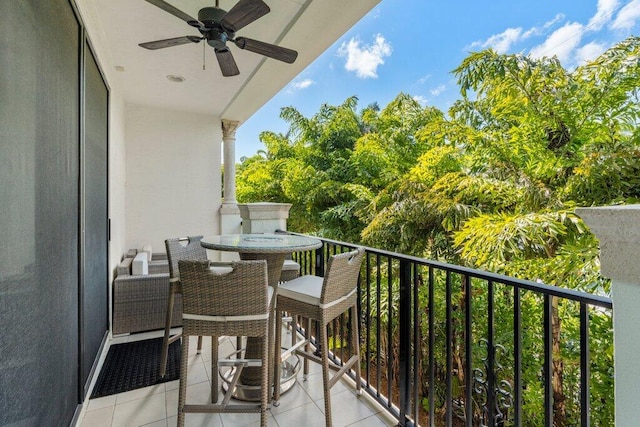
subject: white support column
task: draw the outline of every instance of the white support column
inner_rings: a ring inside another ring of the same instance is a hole
[[[224,181],[224,204],[237,204],[236,200],[235,169],[235,134],[240,122],[235,121],[222,120],[223,142]]]
[[[223,146],[224,178],[224,195],[223,202],[220,209],[220,234],[237,234],[241,232],[241,222],[240,211],[237,204],[236,198],[235,169],[235,134],[240,122],[236,121],[222,120]],[[221,252],[218,257],[222,260],[226,260],[237,259],[237,254]]]
[[[614,308],[613,316],[614,322],[615,412],[616,427],[636,427],[640,418],[640,406],[638,398],[640,379],[640,312],[640,205],[616,206],[577,209],[577,213],[587,224],[600,241],[600,257],[602,274],[612,280],[612,297]]]

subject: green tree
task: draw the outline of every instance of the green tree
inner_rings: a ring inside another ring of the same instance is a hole
[[[555,58],[533,58],[521,55],[502,55],[490,50],[470,54],[453,73],[460,87],[460,97],[446,113],[432,107],[423,107],[404,92],[382,109],[375,103],[357,112],[357,97],[350,97],[338,106],[323,105],[313,117],[305,117],[293,107],[282,108],[281,117],[290,125],[286,136],[265,132],[260,136],[267,150],[244,160],[238,169],[238,199],[242,201],[285,201],[293,204],[290,229],[433,259],[437,259],[565,287],[608,294],[608,282],[599,275],[597,241],[574,212],[575,207],[635,202],[640,198],[640,101],[640,37],[631,37],[610,48],[596,60],[569,71]],[[580,409],[575,402],[579,348],[571,345],[578,333],[574,305],[553,301],[555,425],[575,424]],[[592,365],[592,375],[599,380],[592,390],[592,425],[609,425],[613,422],[612,379],[611,314],[591,312],[592,340],[603,353]],[[530,351],[523,362],[527,391],[524,410],[533,426],[540,422],[539,404],[542,391],[534,358],[540,354],[540,323],[531,321],[524,339]],[[508,324],[510,293],[497,293],[497,324]],[[523,296],[523,310],[531,320],[538,316],[540,301]],[[395,329],[394,320],[382,318],[380,327]],[[398,303],[392,299],[380,302],[382,308]],[[453,298],[462,313],[462,294]],[[567,345],[560,347],[560,336],[566,337]],[[483,304],[483,293],[473,297]],[[502,330],[499,336],[508,336],[510,331]],[[457,352],[453,359],[464,359]]]

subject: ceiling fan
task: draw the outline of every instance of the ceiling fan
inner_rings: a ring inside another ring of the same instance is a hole
[[[198,43],[202,40],[206,40],[207,44],[213,47],[222,73],[225,77],[238,75],[239,71],[232,54],[227,45],[228,40],[240,48],[291,64],[296,60],[298,53],[293,50],[245,37],[235,37],[237,31],[270,12],[270,8],[261,0],[240,0],[228,12],[220,8],[217,0],[215,6],[202,8],[198,13],[198,20],[192,17],[163,0],[145,0],[155,6],[181,19],[191,26],[198,29],[201,34],[201,37],[190,35],[138,44],[144,48],[153,50],[191,43]]]

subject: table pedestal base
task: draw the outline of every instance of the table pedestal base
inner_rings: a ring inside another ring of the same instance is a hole
[[[281,363],[281,373],[280,392],[282,395],[295,385],[297,374],[300,370],[301,364],[298,356],[293,355]],[[247,385],[239,382],[232,396],[236,400],[258,402],[261,400],[261,385]],[[225,393],[228,392],[229,385],[235,372],[235,367],[224,372],[219,368],[219,376],[223,381],[222,386]],[[228,359],[231,359],[241,352],[242,350],[229,355]]]

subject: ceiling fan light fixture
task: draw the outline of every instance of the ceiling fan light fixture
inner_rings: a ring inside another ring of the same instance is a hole
[[[177,75],[167,75],[166,78],[170,81],[176,83],[181,83],[185,81],[186,80],[183,76]]]

